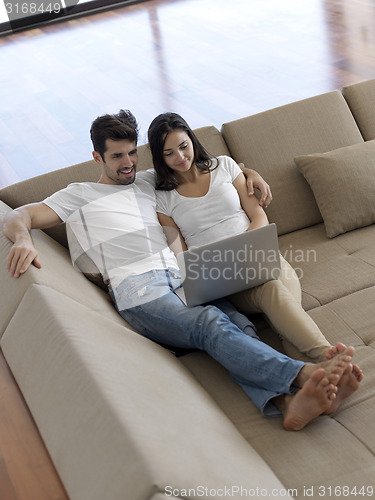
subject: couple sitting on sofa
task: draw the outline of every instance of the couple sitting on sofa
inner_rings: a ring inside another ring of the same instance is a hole
[[[30,234],[31,228],[45,228],[66,222],[68,234],[73,234],[75,239],[98,268],[109,287],[119,314],[143,335],[156,342],[180,348],[204,350],[225,367],[265,416],[282,416],[285,429],[298,431],[319,415],[333,413],[343,400],[358,388],[363,375],[359,367],[351,363],[355,349],[339,344],[331,346],[301,306],[299,284],[284,261],[282,277],[232,299],[246,305],[245,312],[264,311],[277,331],[305,353],[315,357],[317,363],[307,363],[292,359],[258,340],[253,324],[225,298],[212,304],[187,308],[173,291],[182,285],[174,253],[191,244],[196,245],[267,224],[267,218],[260,204],[267,205],[271,198],[269,187],[256,172],[249,171],[250,183],[262,191],[261,203],[253,196],[248,196],[245,179],[237,165],[227,157],[211,159],[184,120],[176,114],[161,115],[154,120],[149,129],[149,140],[156,172],[148,171],[136,173],[138,128],[135,118],[130,112],[121,111],[118,115],[106,115],[96,119],[90,128],[95,160],[102,168],[98,183],[74,183],[40,202],[23,206],[8,214],[4,221],[4,233],[14,244],[10,252],[7,265],[11,276],[18,277],[32,264],[41,268]],[[73,260],[75,251],[70,247]]]

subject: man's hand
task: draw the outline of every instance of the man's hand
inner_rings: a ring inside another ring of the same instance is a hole
[[[30,238],[25,238],[14,243],[9,254],[7,261],[7,269],[11,277],[18,278],[24,273],[25,273],[31,264],[40,269],[42,267],[38,259],[38,254]]]
[[[44,228],[52,227],[62,222],[59,216],[50,208],[42,202],[38,202],[22,206],[6,214],[3,221],[3,231],[5,236],[14,243],[9,254],[6,265],[10,276],[17,278],[28,270],[31,264],[40,269],[41,265],[38,259],[38,254],[34,246],[30,233],[31,229]]]
[[[247,180],[248,195],[250,196],[254,195],[254,188],[258,188],[261,193],[261,197],[259,201],[259,205],[266,209],[269,206],[272,200],[272,195],[270,187],[260,175],[259,173],[252,169],[246,168],[243,163],[238,163],[243,172]]]

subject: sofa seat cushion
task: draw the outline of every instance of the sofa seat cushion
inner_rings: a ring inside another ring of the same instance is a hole
[[[304,308],[309,310],[360,290],[375,285],[375,254],[374,250],[375,244],[375,224],[346,233],[331,239],[327,238],[324,223],[285,235],[279,237],[280,250],[285,259],[294,267],[300,279],[302,290],[302,301]]]
[[[34,244],[37,250],[42,267],[40,270],[31,265],[26,273],[17,279],[10,277],[6,269],[5,263],[12,245],[10,241],[6,238],[0,228],[0,253],[1,257],[0,280],[3,288],[2,299],[0,303],[0,338],[27,289],[34,283],[47,285],[73,298],[82,304],[86,305],[117,322],[123,323],[122,319],[115,310],[107,294],[102,290],[88,281],[81,273],[74,269],[68,251],[58,243],[40,230],[33,230],[32,235]],[[9,207],[0,201],[0,227],[3,214],[11,211]]]
[[[327,234],[331,238],[348,231],[375,223],[375,205],[374,201],[375,185],[375,141],[368,141],[325,153],[299,156],[294,159],[297,166],[311,187],[323,218]]]
[[[340,298],[308,312],[313,319],[320,327],[332,344],[340,341],[347,345],[353,345],[364,359],[364,353],[371,354],[375,349],[375,317],[373,313],[373,304],[375,304],[375,285]]]
[[[122,500],[126,497],[133,500],[151,499],[155,493],[163,493],[169,485],[179,490],[192,489],[183,498],[195,498],[194,492],[201,485],[210,489],[225,488],[225,485],[240,485],[248,489],[255,487],[280,489],[284,487],[267,465],[245,440],[209,395],[177,358],[156,344],[52,289],[41,285],[31,285],[3,336],[1,347],[28,404],[58,472],[71,500]]]
[[[373,486],[373,479],[375,472],[375,373],[373,369],[375,362],[375,321],[373,311],[375,300],[375,286],[352,294],[308,312],[333,344],[340,341],[356,347],[354,362],[360,365],[365,375],[360,387],[351,397],[345,400],[337,412],[331,416],[320,416],[301,431],[296,433],[283,431],[281,418],[271,419],[264,418],[238,385],[231,380],[226,370],[203,353],[198,352],[189,354],[181,358],[181,362],[191,371],[224,411],[241,433],[258,452],[281,480],[286,488],[299,490],[289,492],[296,498],[307,497],[305,488],[314,489],[313,498],[329,497],[329,487],[345,485],[358,490],[364,485],[366,498],[366,486]],[[323,487],[326,487],[326,495],[322,495]],[[357,498],[353,495],[348,498]]]

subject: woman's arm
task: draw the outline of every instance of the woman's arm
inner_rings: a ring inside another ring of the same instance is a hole
[[[255,195],[251,196],[248,196],[248,191],[245,177],[241,172],[233,182],[233,185],[236,189],[238,193],[240,200],[241,205],[243,209],[246,213],[251,222],[250,230],[265,226],[269,224],[268,219],[263,209],[260,205]]]
[[[171,249],[175,255],[184,251],[188,249],[179,228],[171,217],[167,216],[157,211],[158,218],[161,225],[166,236],[168,244]]]

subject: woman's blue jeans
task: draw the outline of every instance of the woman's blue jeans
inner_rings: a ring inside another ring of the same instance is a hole
[[[296,390],[292,383],[305,363],[294,360],[280,353],[258,339],[253,325],[245,316],[236,311],[229,301],[220,300],[211,305],[187,307],[173,291],[181,285],[179,271],[172,269],[167,270],[161,269],[126,278],[113,294],[118,312],[132,326],[141,334],[158,343],[184,349],[197,349],[205,351],[227,369],[233,378],[243,389],[265,416],[277,416],[281,414],[272,403],[272,398],[282,394],[293,394]]]

